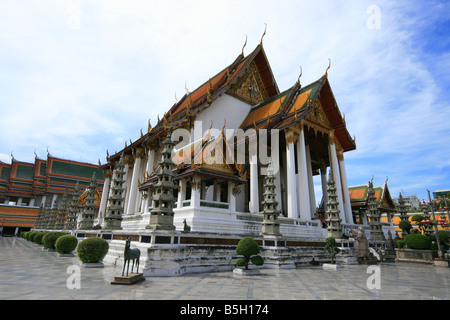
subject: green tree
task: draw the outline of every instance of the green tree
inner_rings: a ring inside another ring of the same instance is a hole
[[[340,248],[337,247],[337,245],[336,241],[334,237],[328,237],[326,240],[326,245],[325,247],[328,252],[331,259],[331,263],[335,263],[335,258],[337,254],[341,251]]]
[[[248,266],[251,261],[254,264],[259,266],[264,264],[264,259],[258,255],[260,253],[260,249],[257,243],[253,238],[249,237],[243,237],[239,242],[236,249],[237,254],[242,255],[244,258],[238,258],[236,262],[237,266],[244,266],[246,271],[248,270]]]

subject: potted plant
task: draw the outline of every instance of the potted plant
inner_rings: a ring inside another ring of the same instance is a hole
[[[235,264],[239,267],[244,267],[244,269],[240,268],[236,268],[233,272],[239,274],[247,275],[252,274],[259,274],[259,270],[249,270],[249,264],[250,262],[257,266],[260,266],[264,264],[264,259],[259,255],[260,251],[259,245],[257,243],[253,238],[249,237],[243,237],[239,242],[236,249],[237,254],[244,256],[237,259]]]

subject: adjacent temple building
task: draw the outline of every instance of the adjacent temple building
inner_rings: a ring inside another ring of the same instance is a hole
[[[3,234],[12,234],[35,227],[38,219],[42,214],[41,210],[46,206],[48,210],[54,210],[55,212],[52,228],[63,225],[68,218],[66,212],[63,208],[72,198],[75,188],[79,189],[76,206],[73,219],[78,219],[78,207],[84,204],[88,195],[87,190],[94,174],[98,177],[97,186],[94,192],[95,215],[99,210],[103,184],[103,174],[98,165],[58,158],[48,154],[45,160],[36,155],[34,163],[20,161],[12,157],[11,163],[0,162],[0,226],[4,227]],[[56,219],[58,210],[63,212],[58,225]]]
[[[161,189],[160,172],[165,148],[164,141],[169,134],[174,143],[173,162],[173,214],[173,229],[183,230],[185,224],[189,225],[191,231],[213,233],[258,234],[262,231],[264,194],[265,190],[264,184],[268,163],[272,163],[273,180],[279,233],[285,236],[323,237],[318,205],[321,199],[315,199],[313,176],[320,176],[324,196],[322,209],[326,208],[327,180],[329,170],[335,184],[337,208],[342,224],[354,225],[343,153],[356,149],[355,141],[350,135],[333,94],[326,71],[318,80],[305,86],[301,84],[300,77],[287,89],[280,91],[261,42],[247,57],[242,52],[233,63],[210,78],[194,91],[188,92],[162,116],[153,127],[149,120],[147,133],[141,133],[141,137],[113,155],[107,155],[107,163],[101,166],[105,173],[104,191],[102,195],[102,203],[106,203],[121,159],[124,163],[123,214],[120,228],[124,230],[144,230],[149,224],[156,199],[162,197],[156,192]],[[109,212],[106,205],[100,208],[98,220],[102,224]]]

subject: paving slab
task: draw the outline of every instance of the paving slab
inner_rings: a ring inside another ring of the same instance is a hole
[[[146,277],[144,281],[128,286],[110,285],[114,277],[121,274],[121,268],[104,262],[104,268],[83,268],[77,257],[60,257],[55,253],[41,250],[41,247],[17,237],[2,237],[0,241],[0,300],[164,300],[195,301],[218,300],[281,300],[450,300],[450,268],[437,267],[433,265],[402,263],[385,263],[374,266],[360,265],[347,265],[335,270],[325,270],[321,267],[305,267],[294,269],[261,269],[261,274],[248,276],[234,275],[232,271],[188,274],[178,277]]]

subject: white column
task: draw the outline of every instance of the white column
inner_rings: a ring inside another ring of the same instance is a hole
[[[310,150],[309,145],[306,145],[306,153],[307,169],[308,181],[309,191],[310,205],[311,213],[311,217],[315,217],[314,216],[316,209],[316,202],[314,186],[313,175],[311,160]]]
[[[258,171],[257,156],[258,155],[254,154],[250,156],[250,194],[249,209],[250,213],[258,213],[259,211],[259,204],[258,183]]]
[[[135,163],[134,163],[131,181],[130,190],[128,197],[127,210],[127,214],[131,215],[135,213],[136,201],[138,185],[139,174],[142,154],[142,149],[138,148],[137,147],[136,152]]]
[[[125,167],[124,170],[125,171],[124,176],[125,183],[123,197],[124,195],[124,202],[123,200],[124,208],[124,215],[125,215],[129,214],[127,210],[129,198],[131,182],[131,178],[133,169],[130,165],[131,156],[129,155],[125,155],[124,158]]]
[[[236,184],[234,182],[230,181],[228,181],[228,199],[230,212],[232,213],[236,212],[236,197],[233,193],[233,189]]]
[[[185,200],[186,190],[186,185],[187,181],[184,179],[180,179],[179,182],[180,190],[179,188],[177,203],[177,209],[181,209],[182,207],[182,201]]]
[[[327,169],[326,167],[322,168],[322,167],[320,168],[321,178],[322,191],[323,197],[323,202],[324,208],[326,211],[326,205],[328,201],[327,186]]]
[[[199,208],[200,206],[201,186],[201,181],[200,177],[194,176],[193,177],[191,185],[191,202],[190,204],[192,208]]]
[[[295,163],[294,138],[292,137],[293,133],[286,133],[291,136],[286,138],[286,167],[287,173],[286,171],[287,183],[287,213],[289,218],[298,218],[298,211],[296,191],[295,168]]]
[[[337,201],[339,202],[338,207],[338,208],[340,212],[340,218],[342,219],[342,223],[346,223],[346,218],[343,203],[342,189],[341,185],[340,174],[336,152],[336,148],[334,143],[330,143],[329,147],[330,151],[330,161],[332,173],[335,184],[336,189]]]
[[[342,151],[341,150],[338,154],[340,173],[342,185],[343,198],[344,202],[344,207],[346,218],[347,223],[354,223],[351,205],[351,200],[350,200],[348,184],[344,160]]]
[[[104,219],[106,210],[108,197],[110,184],[110,177],[108,174],[105,179],[102,193],[101,200],[100,204],[98,218],[99,216],[99,223],[102,224]]]
[[[306,220],[311,220],[311,211],[309,191],[308,173],[307,168],[306,154],[306,150],[304,134],[304,130],[301,130],[299,136],[297,140],[297,153],[298,175],[298,194],[300,213],[300,218]]]

